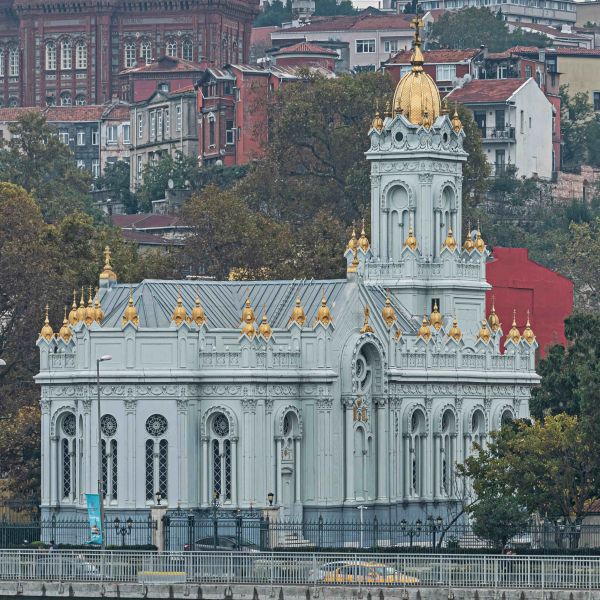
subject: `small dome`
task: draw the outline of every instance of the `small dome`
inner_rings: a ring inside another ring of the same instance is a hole
[[[266,313],[263,313],[262,320],[259,326],[258,331],[260,335],[262,335],[265,340],[267,340],[271,337],[272,333],[272,328],[268,322]]]
[[[45,310],[45,317],[44,324],[40,332],[40,337],[46,340],[46,341],[50,341],[53,337],[54,333],[52,328],[50,325],[48,315],[49,307],[50,306],[46,305]]]
[[[414,235],[414,231],[412,225],[409,228],[408,236],[405,241],[404,243],[404,247],[407,247],[414,251],[416,251],[417,247],[417,240],[415,236]]]
[[[512,340],[516,344],[520,343],[521,335],[516,324],[516,311],[513,311],[513,319],[512,326],[508,333],[506,341]]]
[[[305,324],[306,318],[304,310],[301,305],[301,301],[300,297],[296,297],[295,306],[292,311],[288,324],[289,326],[293,322],[295,322],[301,327]]]
[[[81,296],[79,306],[77,309],[76,313],[77,321],[81,322],[85,321],[86,311],[84,296],[84,289],[82,286],[81,291]]]
[[[367,253],[370,247],[370,244],[365,232],[364,218],[363,221],[361,233],[360,237],[358,240],[358,244],[359,246],[365,254]]]
[[[383,129],[384,123],[379,112],[380,111],[377,111],[371,125],[371,127],[379,132]]]
[[[421,326],[419,329],[417,336],[421,338],[426,342],[428,342],[432,335],[429,322],[427,318],[426,314],[424,314]]]
[[[242,314],[241,318],[240,323],[245,323],[249,317],[253,324],[256,320],[253,310],[251,306],[250,298],[247,297],[244,308],[242,310]]]
[[[105,316],[103,311],[101,307],[101,303],[98,297],[95,302],[95,319],[98,324],[101,324]]]
[[[486,320],[482,320],[482,322],[481,326],[477,335],[477,339],[482,341],[486,344],[489,342],[491,335],[488,325]]]
[[[523,332],[522,336],[525,341],[530,345],[531,345],[535,342],[536,338],[536,337],[531,327],[530,323],[529,314],[529,310],[528,312],[526,326]]]
[[[463,249],[469,253],[473,251],[475,246],[473,240],[472,241],[471,228],[471,224],[469,221],[467,228],[467,233],[464,244],[463,245]]]
[[[454,318],[452,324],[452,325],[448,333],[448,337],[453,339],[457,342],[459,342],[462,338],[462,333],[458,325],[457,320],[458,319]]]
[[[59,331],[59,335],[67,344],[72,337],[72,332],[69,326],[67,316],[67,308],[65,305],[63,324]]]
[[[201,305],[199,296],[197,294],[195,301],[195,305],[192,310],[191,317],[191,321],[196,323],[199,327],[207,321],[204,310]]]
[[[500,330],[501,326],[500,320],[495,310],[495,305],[493,300],[492,304],[492,308],[488,320],[491,331],[495,334]]]
[[[356,235],[356,231],[354,226],[353,224],[351,237],[347,245],[347,249],[353,251],[358,248],[358,241]]]
[[[172,315],[171,320],[175,322],[176,326],[180,326],[184,322],[188,320],[188,316],[182,300],[181,294],[180,292],[177,299],[177,303]]]
[[[476,239],[474,243],[474,247],[478,252],[482,253],[486,250],[486,245],[484,241],[481,236],[481,233],[479,227],[478,227],[476,235]]]
[[[323,293],[321,304],[318,309],[316,317],[315,324],[320,323],[325,327],[328,327],[332,322],[332,318],[330,310],[328,306],[327,306],[325,294]]]
[[[397,321],[397,316],[393,307],[391,304],[391,300],[389,294],[386,299],[385,305],[382,310],[382,316],[388,328],[391,328],[393,324]]]
[[[122,319],[122,324],[125,325],[130,322],[137,326],[139,325],[139,319],[137,311],[133,301],[132,289],[130,287],[130,292],[129,296],[128,305],[125,310]]]
[[[447,236],[442,246],[448,248],[451,252],[455,251],[457,247],[457,243],[455,238],[454,238],[452,229],[453,228],[449,227]]]
[[[433,310],[430,316],[430,325],[434,327],[438,331],[440,330],[443,324],[443,320],[442,316],[439,312],[437,302],[435,302]]]
[[[92,295],[92,289],[90,285],[89,290],[89,296],[87,306],[85,309],[85,317],[84,319],[85,323],[88,327],[92,325],[95,320],[96,316],[96,312],[94,306]]]

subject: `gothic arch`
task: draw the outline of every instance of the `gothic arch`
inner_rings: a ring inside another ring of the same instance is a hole
[[[292,412],[296,417],[298,424],[299,433],[298,436],[301,439],[303,436],[303,427],[302,414],[300,409],[292,405],[288,405],[279,409],[277,414],[276,421],[276,436],[284,436],[284,420],[287,413]]]
[[[428,434],[430,429],[430,416],[425,406],[421,402],[417,402],[410,405],[405,411],[403,417],[403,421],[402,425],[403,429],[403,433],[413,433],[412,426],[413,416],[415,412],[420,411],[423,413],[424,417],[425,434]]]
[[[485,432],[489,431],[489,421],[488,416],[485,409],[483,405],[478,403],[471,407],[471,409],[465,412],[464,417],[463,426],[464,424],[463,431],[466,433],[472,433],[472,427],[473,417],[475,413],[479,411],[483,414],[484,420]]]
[[[395,180],[388,183],[383,189],[381,195],[382,200],[381,207],[384,211],[389,209],[389,198],[394,188],[402,188],[406,192],[408,201],[407,208],[412,210],[416,208],[414,191],[408,184],[402,181]]]
[[[452,190],[452,196],[450,209],[453,211],[457,211],[458,199],[458,191],[454,181],[447,179],[440,184],[439,189],[437,196],[437,205],[440,209],[444,207],[444,193],[448,188]]]
[[[446,403],[439,406],[435,409],[434,414],[432,420],[432,430],[434,434],[441,434],[443,430],[443,418],[446,412],[449,411],[452,413],[455,421],[455,428],[458,423],[458,416],[455,408],[451,403]]]
[[[70,412],[76,415],[77,413],[76,407],[73,405],[62,405],[53,413],[51,421],[50,432],[51,437],[55,436],[57,431],[57,425],[64,413]]]
[[[516,418],[515,410],[513,406],[509,404],[504,404],[499,406],[498,406],[494,412],[493,425],[495,429],[500,429],[502,425],[505,415],[509,412],[511,420]]]
[[[208,422],[213,415],[217,413],[222,413],[228,418],[230,431],[229,436],[232,438],[237,436],[238,427],[237,426],[237,419],[234,413],[227,407],[220,405],[212,406],[205,411],[202,417],[201,424],[201,436],[205,438],[208,434]]]
[[[372,360],[373,374],[372,395],[376,395],[387,394],[387,383],[385,379],[385,374],[387,371],[387,362],[386,353],[382,343],[376,336],[372,335],[363,334],[358,339],[353,349],[351,361],[351,365],[352,393],[357,391],[356,373],[358,357],[364,349],[371,355],[366,358]]]

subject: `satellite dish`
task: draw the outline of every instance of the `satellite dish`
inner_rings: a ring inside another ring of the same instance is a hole
[[[169,189],[173,189],[174,187],[174,183],[173,179],[170,178],[167,183]]]

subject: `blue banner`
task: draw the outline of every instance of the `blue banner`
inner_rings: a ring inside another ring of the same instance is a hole
[[[98,494],[86,494],[90,532],[90,539],[88,543],[101,545],[103,536],[100,509],[100,498]]]

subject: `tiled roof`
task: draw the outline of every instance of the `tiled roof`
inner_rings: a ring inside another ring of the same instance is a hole
[[[559,29],[547,25],[535,23],[515,22],[509,22],[509,25],[516,28],[520,28],[526,31],[528,30],[541,33],[550,36],[561,38],[578,40],[588,40],[588,37],[569,32],[563,32]]]
[[[86,106],[61,106],[49,107],[44,110],[44,113],[48,122],[83,122],[96,121],[100,120],[106,108],[106,105],[88,105]]]
[[[121,228],[144,230],[145,229],[167,228],[181,226],[182,224],[177,216],[148,213],[137,214],[125,215],[121,214],[111,215],[111,220],[114,225]]]
[[[600,56],[600,48],[590,49],[575,47],[560,47],[541,48],[526,46],[516,46],[506,50],[506,53],[532,55],[538,55],[540,51],[553,55],[562,56],[571,56],[569,55],[596,57]]]
[[[312,22],[306,25],[284,29],[279,29],[272,34],[272,39],[277,37],[277,33],[298,32],[332,31],[363,30],[378,31],[396,29],[410,30],[410,23],[403,15],[378,15],[360,14],[362,15],[344,16],[338,16],[318,18],[313,18]]]
[[[22,116],[28,113],[33,112],[40,112],[41,109],[36,107],[17,107],[13,108],[4,108],[0,109],[0,122],[13,122],[18,120]]]
[[[160,246],[169,246],[173,245],[173,242],[160,236],[141,231],[124,229],[121,230],[121,234],[125,241],[130,241],[139,244],[149,246],[147,245]]]
[[[426,64],[459,63],[469,61],[482,51],[473,49],[462,50],[440,49],[438,50],[430,50],[423,53]],[[397,64],[406,65],[410,64],[412,54],[412,50],[402,50],[388,60],[386,64]]]
[[[104,117],[113,120],[124,120],[129,119],[130,115],[130,109],[129,104],[121,103],[107,109],[104,114]]]
[[[186,86],[184,86],[176,90],[174,90],[169,93],[169,97],[172,97],[180,94],[193,93],[195,90],[194,84],[190,84]]]
[[[300,42],[290,46],[282,48],[272,55],[277,56],[292,54],[309,54],[326,55],[336,57],[338,56],[336,52],[318,45],[304,41],[305,42]]]
[[[132,67],[121,71],[121,74],[140,73],[150,73],[155,72],[159,73],[168,72],[196,72],[204,70],[203,69],[201,64],[179,58],[173,57],[162,56],[148,65],[147,64]]]
[[[474,79],[467,83],[462,87],[453,89],[446,97],[449,100],[464,103],[481,103],[502,102],[508,100],[513,94],[517,90],[528,80],[525,79],[516,78],[512,79],[502,79],[498,80],[486,79]]]

